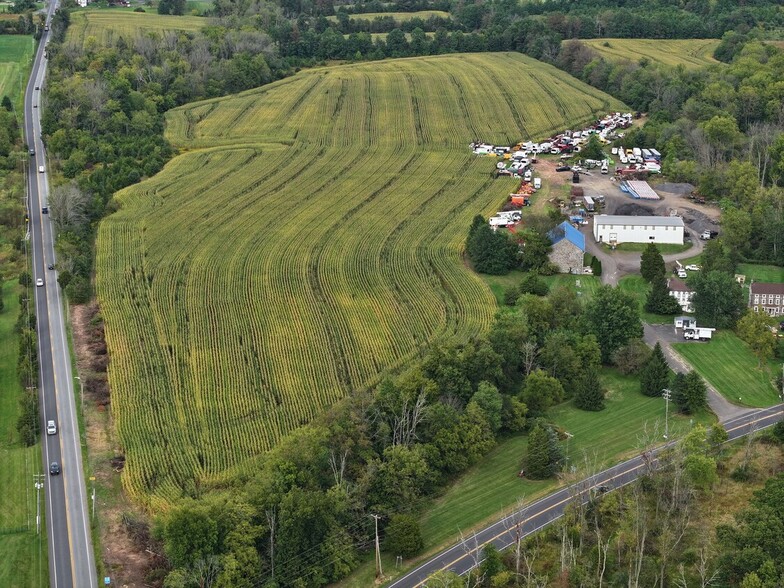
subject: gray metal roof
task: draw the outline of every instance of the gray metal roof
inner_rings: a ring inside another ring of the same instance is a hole
[[[682,217],[658,216],[633,216],[611,215],[598,215],[594,217],[594,224],[609,225],[658,226],[668,226],[683,227],[684,223]]]

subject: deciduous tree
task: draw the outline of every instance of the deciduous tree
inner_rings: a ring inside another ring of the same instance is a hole
[[[589,332],[595,335],[601,349],[602,361],[608,363],[614,352],[632,339],[642,337],[643,329],[636,300],[629,294],[609,285],[600,287],[592,299],[586,306],[584,315],[587,326]]]
[[[738,335],[743,341],[747,343],[758,359],[758,367],[762,367],[773,354],[776,344],[776,337],[770,328],[773,322],[772,318],[764,312],[747,311],[737,324],[736,329]]]
[[[689,283],[694,290],[692,301],[698,323],[707,326],[719,328],[730,328],[734,326],[746,307],[745,297],[742,288],[730,273],[714,270],[708,272],[702,271],[697,273],[689,278]]]

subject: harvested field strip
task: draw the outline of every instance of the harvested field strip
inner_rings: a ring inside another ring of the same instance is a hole
[[[374,385],[384,370],[401,368],[435,338],[476,336],[488,328],[495,309],[493,294],[461,262],[466,230],[475,214],[492,212],[509,192],[509,183],[492,179],[493,161],[471,155],[466,145],[479,134],[498,140],[517,140],[525,133],[542,137],[605,109],[623,106],[574,80],[560,113],[541,90],[534,95],[539,105],[529,105],[525,94],[515,95],[516,84],[528,85],[532,72],[564,89],[564,78],[553,69],[520,55],[476,54],[400,60],[313,70],[230,98],[194,104],[168,113],[167,135],[182,153],[154,178],[116,194],[119,211],[101,222],[97,248],[97,287],[106,323],[114,417],[128,462],[122,478],[129,493],[155,508],[207,484],[221,483],[250,464],[285,435],[353,391]]]
[[[719,39],[696,39],[674,40],[648,39],[590,39],[583,42],[606,58],[613,61],[628,61],[637,62],[643,58],[666,65],[673,66],[682,65],[688,69],[697,68],[719,63],[713,57],[713,53],[719,43]]]
[[[129,43],[141,35],[154,34],[160,36],[171,32],[186,31],[197,31],[208,24],[208,19],[191,16],[176,16],[160,15],[153,13],[140,13],[102,8],[98,10],[87,10],[74,12],[71,16],[71,23],[68,28],[66,41],[83,47],[90,37],[94,37],[98,42],[99,46],[113,46],[122,38]]]

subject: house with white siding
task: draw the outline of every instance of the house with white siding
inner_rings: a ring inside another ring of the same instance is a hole
[[[633,216],[611,215],[598,215],[593,217],[593,229],[594,237],[597,242],[613,245],[624,243],[658,243],[683,244],[684,234],[684,224],[682,218],[675,216]]]
[[[676,298],[682,309],[686,312],[694,312],[692,304],[692,298],[695,292],[682,281],[676,278],[671,278],[667,280],[667,284],[670,295]]]

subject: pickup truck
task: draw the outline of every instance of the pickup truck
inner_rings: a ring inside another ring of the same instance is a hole
[[[718,236],[718,232],[716,231],[712,231],[706,230],[701,233],[700,238],[700,239],[705,240],[709,240],[714,238]]]

